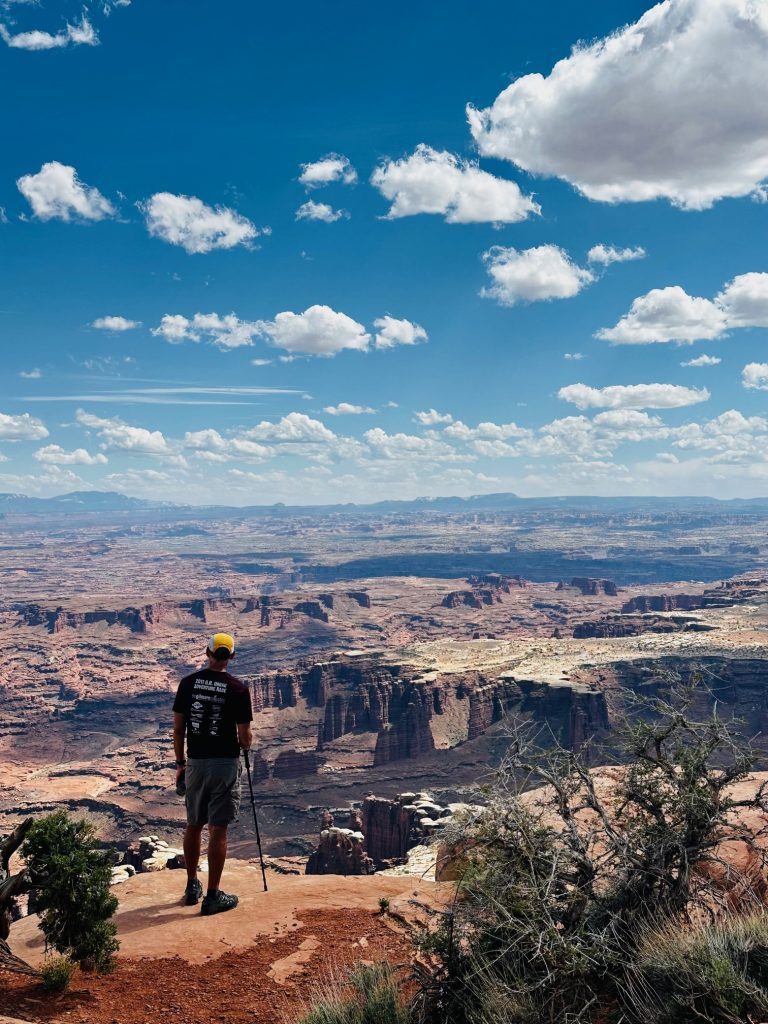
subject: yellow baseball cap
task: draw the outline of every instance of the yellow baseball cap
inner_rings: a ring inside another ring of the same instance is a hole
[[[230,634],[223,633],[216,633],[209,641],[207,648],[209,652],[214,653],[222,648],[227,649],[230,655],[234,654],[234,639]]]

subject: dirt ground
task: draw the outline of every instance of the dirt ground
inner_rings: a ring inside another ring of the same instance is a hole
[[[414,951],[400,917],[418,918],[424,906],[441,902],[441,887],[409,877],[284,876],[268,873],[269,893],[261,892],[261,874],[248,864],[227,864],[228,888],[242,896],[238,909],[212,918],[202,918],[196,908],[184,908],[179,901],[184,873],[167,871],[138,876],[119,887],[118,936],[122,942],[117,969],[106,978],[77,973],[67,993],[47,994],[36,979],[0,971],[0,1013],[18,1021],[83,1024],[265,1024],[293,1024],[322,981],[356,963],[381,961],[407,965]],[[43,951],[34,918],[13,925],[11,939],[13,951],[35,964],[42,961]],[[391,899],[391,914],[383,917],[377,908],[380,895]]]

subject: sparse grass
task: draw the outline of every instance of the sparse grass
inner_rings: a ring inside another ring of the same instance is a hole
[[[768,1013],[768,917],[764,911],[745,915],[734,914],[713,923],[703,923],[697,926],[668,924],[646,932],[640,941],[634,955],[634,962],[626,977],[624,1000],[636,1018],[651,1024],[686,1024],[700,1020],[725,1021],[765,1020]]]
[[[388,963],[380,963],[372,966],[362,965],[355,968],[346,975],[327,984],[316,994],[311,1007],[299,1020],[299,1024],[409,1024],[410,1016],[407,1006],[401,994],[395,973]]]
[[[55,992],[63,991],[68,988],[76,969],[76,964],[66,956],[58,956],[47,959],[41,970],[42,985],[45,990]]]

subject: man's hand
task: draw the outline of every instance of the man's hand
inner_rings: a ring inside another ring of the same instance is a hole
[[[186,765],[179,767],[178,765],[176,768],[176,785],[178,786],[179,783],[186,770]]]
[[[253,737],[252,728],[250,723],[239,723],[237,726],[238,740],[241,750],[246,751],[250,751],[253,741]]]

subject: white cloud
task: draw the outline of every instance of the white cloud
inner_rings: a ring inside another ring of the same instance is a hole
[[[172,449],[162,432],[129,425],[117,418],[105,419],[77,409],[76,420],[80,425],[97,430],[105,448],[117,449],[138,454],[168,456],[173,454]]]
[[[414,415],[416,421],[425,426],[432,426],[440,424],[452,424],[454,418],[450,413],[442,414],[432,408],[427,411],[417,411]]]
[[[467,108],[471,130],[482,154],[509,159],[529,172],[566,179],[591,199],[608,202],[639,201],[663,197],[687,209],[705,209],[724,196],[748,196],[768,174],[768,6],[753,0],[667,0],[652,7],[634,24],[594,44],[575,46],[571,56],[557,63],[548,77],[535,73],[521,77],[501,93],[489,109]]]
[[[581,409],[592,408],[629,409],[658,408],[656,409],[685,407],[710,399],[710,392],[705,389],[688,388],[680,385],[660,384],[617,385],[600,388],[593,388],[581,383],[577,383],[561,388],[557,394],[560,399],[571,402]]]
[[[755,362],[747,364],[743,369],[742,374],[742,383],[745,388],[749,389],[764,390],[768,391],[768,363],[760,363]]]
[[[517,250],[513,248],[493,247],[482,255],[494,284],[481,290],[481,296],[496,299],[500,304],[510,306],[522,301],[532,302],[541,300],[570,298],[576,295],[595,279],[592,272],[575,264],[564,250],[555,245],[548,244],[525,250]]]
[[[768,327],[768,273],[751,272],[735,277],[714,300],[724,311],[729,327]]]
[[[198,342],[205,338],[222,350],[227,350],[252,345],[254,337],[262,332],[259,323],[240,320],[234,313],[222,316],[216,313],[196,313],[191,319],[179,314],[164,314],[158,327],[150,329],[152,334],[163,339],[172,344],[177,344],[187,341]]]
[[[373,407],[356,405],[345,402],[341,402],[335,406],[327,406],[322,410],[328,414],[336,416],[341,415],[349,415],[372,414],[377,411]]]
[[[679,428],[673,446],[679,450],[696,450],[712,452],[709,461],[713,464],[725,462],[737,462],[747,460],[766,461],[766,435],[768,431],[768,419],[759,416],[747,417],[737,410],[728,410],[711,420],[703,423],[691,423]]]
[[[348,218],[349,214],[346,210],[340,209],[336,210],[331,205],[324,203],[319,203],[312,200],[308,200],[297,209],[295,216],[295,220],[303,220],[320,221],[326,223],[333,223],[343,218]]]
[[[480,440],[505,441],[511,438],[520,438],[529,435],[531,431],[520,427],[516,423],[499,424],[492,422],[482,422],[475,427],[470,427],[459,420],[452,423],[443,430],[443,435],[458,441],[466,442]]]
[[[193,450],[198,457],[210,462],[226,462],[233,459],[262,462],[270,458],[274,453],[273,449],[250,439],[237,437],[226,439],[215,429],[208,428],[193,432],[187,432],[184,437],[183,442],[184,447]]]
[[[15,415],[0,414],[0,440],[8,441],[40,440],[47,437],[49,432],[41,420],[26,413]]]
[[[258,330],[274,346],[293,354],[309,355],[330,357],[345,349],[367,351],[371,338],[363,326],[344,314],[336,311],[325,305],[314,305],[299,314],[288,311],[278,313],[273,321],[258,321]]]
[[[273,360],[261,358],[257,358],[250,360],[251,365],[258,367],[268,366],[272,364]]]
[[[33,457],[40,462],[57,465],[68,465],[79,464],[91,466],[105,464],[109,461],[106,456],[100,453],[92,456],[86,449],[78,448],[72,451],[67,451],[57,444],[51,444],[37,450]]]
[[[97,221],[116,215],[116,209],[95,187],[86,185],[80,181],[74,167],[52,161],[42,165],[38,173],[25,175],[19,178],[16,183],[19,190],[29,202],[35,216],[41,220],[59,219],[64,221],[79,220]]]
[[[394,347],[398,345],[415,345],[422,341],[427,341],[428,337],[426,330],[422,327],[406,319],[396,319],[388,315],[375,320],[373,325],[377,332],[375,339],[375,347],[381,349]]]
[[[66,25],[64,29],[54,34],[39,30],[33,30],[12,34],[4,24],[0,23],[0,37],[11,48],[39,51],[66,47],[70,45],[99,45],[98,35],[84,14],[79,23]]]
[[[722,360],[720,358],[702,354],[702,355],[680,363],[681,367],[699,367],[712,366],[720,364]]]
[[[20,371],[18,376],[24,379],[40,379],[42,376],[42,371],[38,368],[34,368],[28,371]]]
[[[596,337],[618,344],[640,344],[670,342],[692,342],[696,340],[711,340],[721,337],[727,329],[727,321],[724,311],[715,303],[705,298],[689,296],[679,285],[653,290],[635,299],[630,309],[613,328],[603,328],[596,332]]]
[[[569,361],[579,361],[585,358],[584,354],[580,352],[571,353],[569,352],[564,353],[564,358]]]
[[[377,456],[389,460],[410,460],[452,462],[471,460],[475,457],[457,452],[454,447],[437,438],[412,435],[401,433],[389,434],[379,427],[366,431],[364,435],[365,440]]]
[[[388,160],[374,171],[370,181],[392,204],[386,218],[392,219],[424,213],[443,215],[447,223],[474,223],[479,222],[512,223],[524,220],[532,214],[540,212],[540,207],[512,181],[501,179],[446,151],[438,151],[421,143],[412,155],[399,160]]]
[[[303,413],[293,412],[283,417],[277,422],[263,421],[243,433],[246,438],[283,444],[331,444],[337,441],[337,436],[320,421],[314,419]]]
[[[308,188],[320,187],[335,182],[351,185],[357,181],[357,173],[347,157],[334,153],[330,153],[318,161],[302,164],[302,172],[298,180]]]
[[[768,327],[768,273],[753,272],[734,277],[713,300],[690,296],[679,286],[654,289],[634,300],[630,309],[613,328],[603,328],[596,333],[597,337],[615,344],[639,344],[677,342],[681,343],[721,338],[729,328]]]
[[[235,211],[223,206],[209,207],[198,198],[162,192],[155,194],[140,206],[145,215],[145,222],[150,235],[172,244],[182,246],[188,254],[207,253],[217,249],[230,249],[239,245],[249,245],[260,233],[249,220]]]
[[[646,252],[644,248],[640,247],[619,249],[613,246],[607,246],[603,244],[599,244],[592,247],[587,254],[587,258],[588,262],[601,264],[607,266],[613,263],[620,262],[632,261],[645,258]]]
[[[137,328],[141,326],[141,322],[129,319],[122,316],[106,316],[95,319],[90,326],[96,329],[105,330],[113,332],[122,332]]]

